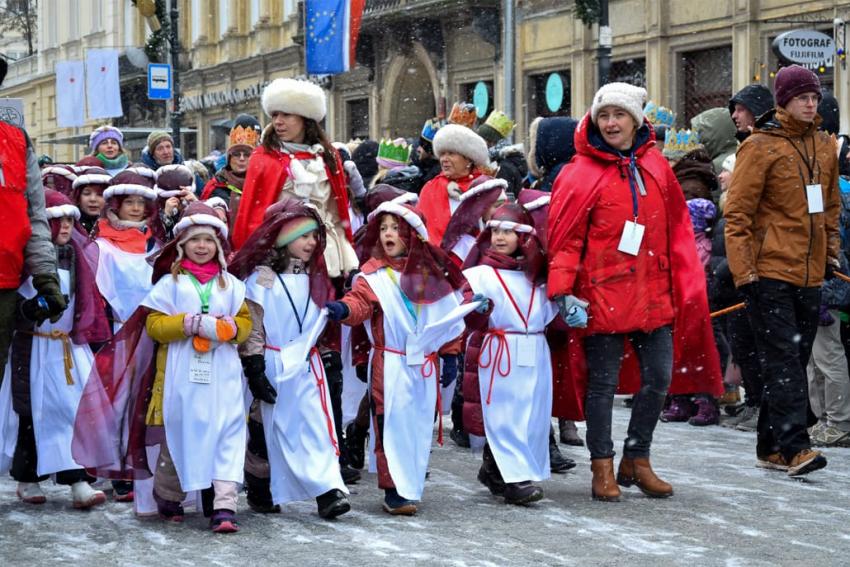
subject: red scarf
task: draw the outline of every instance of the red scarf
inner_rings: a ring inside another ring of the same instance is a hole
[[[189,259],[182,259],[180,265],[182,268],[194,276],[201,284],[205,284],[220,273],[220,267],[216,260],[212,260],[202,265],[197,264]]]
[[[133,228],[123,229],[119,229],[112,226],[107,219],[103,218],[98,220],[97,231],[97,236],[107,240],[124,252],[133,253],[145,253],[147,250],[147,243],[149,236],[146,232]]]

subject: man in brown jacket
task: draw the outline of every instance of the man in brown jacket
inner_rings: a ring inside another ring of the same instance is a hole
[[[791,476],[803,475],[826,466],[826,457],[812,449],[807,431],[808,405],[806,369],[817,327],[821,285],[839,266],[840,238],[838,228],[839,210],[838,169],[836,144],[827,134],[818,130],[821,119],[817,114],[817,105],[822,96],[819,80],[813,72],[795,65],[781,69],[775,80],[776,108],[759,118],[752,135],[740,146],[727,200],[725,235],[729,266],[738,289],[745,296],[759,351],[764,354],[764,389],[759,417],[757,449],[758,466],[787,472]]]

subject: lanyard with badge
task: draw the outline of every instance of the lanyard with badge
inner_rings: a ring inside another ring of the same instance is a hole
[[[506,338],[509,344],[509,349],[514,338],[518,346],[515,351],[517,354],[517,362],[519,366],[534,366],[536,359],[536,342],[535,337],[529,337],[529,322],[535,298],[536,287],[532,282],[530,299],[527,311],[524,316],[508,287],[505,283],[498,269],[494,268],[494,272],[497,278],[504,290],[511,304],[525,327],[525,335],[512,335]]]
[[[200,352],[195,349],[193,349],[189,367],[189,381],[198,384],[209,384],[211,381],[212,369],[212,349],[205,352]],[[210,298],[215,281],[215,277],[202,286],[195,276],[189,272],[188,276],[190,281],[198,294],[201,304],[201,314],[209,314]]]
[[[645,232],[645,226],[638,223],[639,208],[638,203],[638,190],[642,196],[646,196],[646,190],[642,179],[637,168],[634,155],[630,156],[629,171],[629,186],[632,199],[634,221],[626,221],[624,227],[618,247],[618,251],[635,256],[637,255]]]
[[[804,149],[805,155],[789,138],[788,141],[799,155],[805,164],[809,175],[807,184],[800,168],[800,174],[804,181],[809,214],[824,213],[824,207],[822,189],[821,183],[815,183],[815,172],[817,171],[819,179],[819,168],[817,160],[816,139],[813,135],[813,154],[811,158],[809,156],[805,138],[800,138]],[[814,161],[814,166],[811,162]]]
[[[300,316],[299,314],[294,301],[288,288],[280,274],[276,274],[284,290],[296,320],[299,330],[299,335],[303,334],[303,327],[308,311],[311,298],[310,291],[309,287],[303,311]]]

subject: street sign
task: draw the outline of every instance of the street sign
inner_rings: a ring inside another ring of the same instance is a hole
[[[167,100],[172,98],[172,84],[171,65],[167,64],[158,64],[152,63],[148,65],[147,88],[148,98],[152,100]]]

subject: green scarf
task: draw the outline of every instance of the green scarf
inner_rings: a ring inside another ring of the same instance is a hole
[[[108,170],[117,169],[121,169],[125,168],[128,164],[128,158],[126,154],[122,153],[117,157],[113,159],[108,159],[103,153],[99,153],[95,156],[104,164],[104,168]]]

